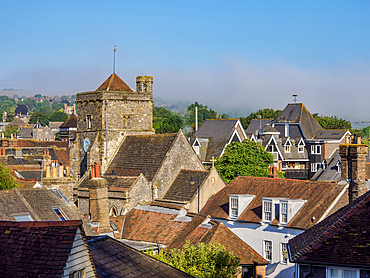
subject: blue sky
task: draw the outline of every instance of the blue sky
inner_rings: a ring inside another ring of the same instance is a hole
[[[154,79],[154,95],[170,101],[199,102],[218,109],[239,109],[247,114],[261,108],[283,109],[291,99],[291,94],[298,94],[299,101],[303,102],[312,113],[335,115],[353,120],[370,120],[367,105],[370,101],[370,1],[8,1],[0,0],[0,89],[9,88],[48,92],[58,94],[70,94],[96,89],[112,72],[113,45],[117,45],[116,71],[131,87],[135,87],[135,76],[140,75],[152,75]]]

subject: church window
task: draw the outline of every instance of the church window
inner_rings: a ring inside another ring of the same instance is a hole
[[[87,128],[90,129],[91,129],[92,125],[92,116],[91,115],[87,115],[86,117],[87,123]]]

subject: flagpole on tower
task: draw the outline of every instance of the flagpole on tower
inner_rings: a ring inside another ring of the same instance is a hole
[[[116,45],[114,45],[114,51],[113,49],[114,53],[113,66],[113,74],[115,74],[115,57],[116,49]]]

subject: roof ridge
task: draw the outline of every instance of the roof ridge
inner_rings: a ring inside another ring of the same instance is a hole
[[[305,245],[305,247],[301,252],[297,252],[297,254],[291,258],[294,259],[300,257],[306,253],[311,250],[316,246],[323,240],[328,237],[331,233],[332,232],[338,228],[347,220],[358,211],[359,208],[363,207],[366,203],[370,201],[370,194],[366,195],[366,192],[364,198],[360,200],[351,206],[351,208],[344,214],[336,220],[323,232],[311,242]],[[332,217],[334,217],[333,214]]]

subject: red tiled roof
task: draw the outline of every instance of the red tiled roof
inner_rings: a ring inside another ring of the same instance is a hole
[[[53,221],[39,222],[35,221],[27,222],[10,222],[8,221],[0,222],[0,270],[1,276],[8,277],[12,277],[15,275],[25,277],[62,277],[78,228],[82,226],[79,220],[73,220],[71,221]]]
[[[68,146],[68,142],[66,141],[38,141],[31,139],[17,139],[17,147],[54,147],[67,148]]]
[[[271,197],[295,199],[301,199],[307,201],[286,226],[291,227],[305,229],[311,227],[311,219],[314,215],[316,219],[320,219],[339,194],[345,187],[345,185],[339,185],[333,182],[325,182],[267,178],[239,176],[217,193],[211,197],[201,211],[201,213],[211,215],[212,217],[228,219],[229,215],[229,194],[248,194],[256,196],[238,218],[239,221],[245,221],[259,223],[262,221],[262,197]]]
[[[370,190],[353,202],[344,207],[303,233],[298,235],[289,241],[289,249],[291,258],[295,262],[312,262],[355,267],[356,266],[363,266],[370,267],[369,244],[370,246]]]
[[[104,81],[102,85],[98,88],[97,87],[96,91],[100,91],[104,90],[109,91],[133,91],[117,74],[111,74],[106,81]]]
[[[57,158],[59,162],[60,163],[64,166],[69,166],[70,159],[69,158],[69,148],[55,148],[53,149]]]

